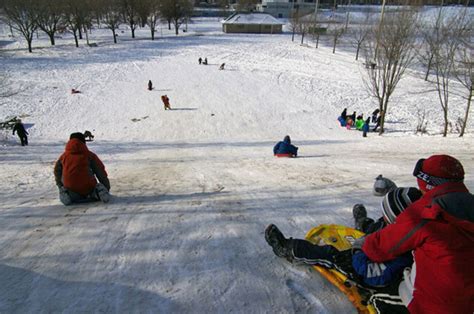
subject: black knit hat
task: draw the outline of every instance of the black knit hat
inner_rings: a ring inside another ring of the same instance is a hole
[[[70,139],[79,139],[81,142],[86,143],[85,137],[83,133],[79,132],[75,132],[75,133],[70,134]]]
[[[386,194],[381,204],[384,217],[387,223],[393,223],[398,215],[402,212],[411,204],[421,198],[422,194],[418,189],[410,187],[411,188],[397,188],[392,190]]]

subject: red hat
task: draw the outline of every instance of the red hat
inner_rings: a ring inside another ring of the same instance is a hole
[[[456,159],[448,155],[434,155],[426,159],[420,159],[416,165],[414,170],[413,175],[417,177],[419,188],[425,191],[430,190],[435,186],[437,186],[447,182],[462,182],[464,178],[464,170],[462,164]]]

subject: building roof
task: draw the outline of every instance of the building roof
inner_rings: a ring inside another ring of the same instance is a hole
[[[282,25],[286,24],[280,21],[269,14],[263,13],[237,13],[232,15],[226,19],[221,23],[226,24],[264,24]]]

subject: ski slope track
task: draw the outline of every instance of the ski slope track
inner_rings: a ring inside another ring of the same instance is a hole
[[[87,47],[82,40],[79,48],[74,48],[72,36],[65,34],[52,48],[44,34],[33,41],[33,53],[29,54],[19,37],[9,38],[7,26],[0,28],[2,48],[1,69],[8,73],[15,89],[22,91],[9,98],[0,108],[0,117],[22,116],[30,134],[28,147],[19,146],[17,137],[2,132],[0,154],[0,313],[356,313],[351,305],[340,292],[308,267],[296,266],[276,257],[264,239],[264,228],[273,222],[288,236],[302,238],[313,226],[323,223],[352,225],[352,205],[364,202],[372,217],[380,217],[380,199],[372,195],[373,178],[382,173],[403,187],[417,184],[411,173],[417,160],[433,154],[450,154],[462,161],[466,171],[466,184],[472,190],[474,186],[473,119],[463,139],[452,133],[446,139],[440,136],[442,116],[435,93],[419,93],[429,87],[420,74],[411,70],[393,95],[385,135],[370,133],[367,139],[359,132],[339,127],[336,119],[344,107],[368,115],[378,106],[364,89],[361,73],[365,70],[348,47],[332,54],[332,48],[323,44],[316,50],[312,42],[303,45],[291,41],[291,34],[269,35],[224,34],[217,19],[196,19],[187,32],[176,37],[166,29],[159,30],[157,40],[151,41],[147,30],[137,30],[137,40],[131,40],[128,29],[119,34],[118,45],[112,43],[110,31],[94,29],[89,39],[99,47]],[[112,202],[65,206],[59,202],[53,174],[54,162],[62,152],[71,132],[91,130],[96,139],[87,146],[104,161],[111,183]],[[272,156],[272,146],[288,134],[299,149],[299,159],[277,159]],[[415,135],[417,109],[426,109],[429,135]],[[453,96],[450,116],[453,122],[464,113],[464,101]],[[173,110],[164,111],[160,96],[167,94]],[[209,65],[198,65],[198,57],[208,57]],[[152,80],[155,90],[146,90],[148,80]],[[220,63],[226,63],[225,70],[218,71]],[[81,94],[70,94],[72,88],[80,90]]]

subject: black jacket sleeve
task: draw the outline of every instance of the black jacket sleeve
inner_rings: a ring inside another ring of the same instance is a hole
[[[63,169],[62,164],[60,160],[57,160],[57,161],[54,168],[54,173],[56,185],[59,187],[61,187],[63,186],[62,179],[62,171]]]
[[[101,165],[98,164],[94,158],[90,158],[90,165],[93,172],[97,178],[100,183],[102,183],[110,192],[110,182],[108,178],[104,168],[103,169],[103,164]]]

